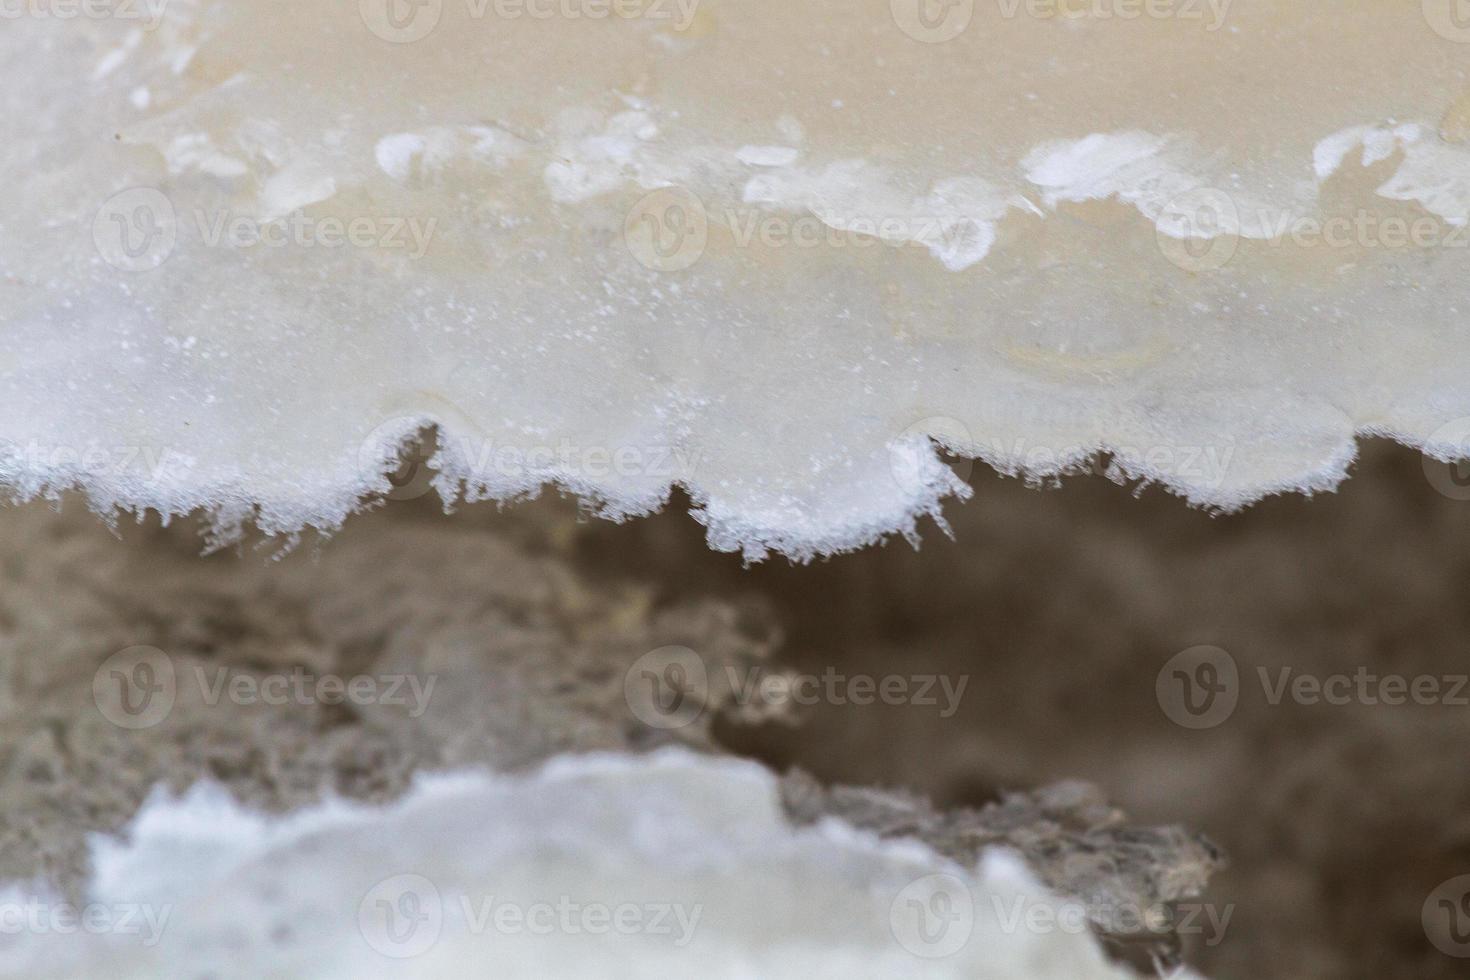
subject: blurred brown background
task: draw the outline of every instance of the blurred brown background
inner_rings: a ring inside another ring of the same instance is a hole
[[[1273,498],[1237,515],[1211,516],[1158,489],[1123,488],[1093,474],[1067,478],[1062,488],[1031,488],[975,465],[973,500],[945,508],[955,541],[931,525],[918,552],[902,542],[800,568],[779,560],[744,569],[738,556],[710,554],[682,507],[628,526],[583,524],[575,546],[581,562],[656,580],[669,600],[698,590],[726,596],[749,591],[772,603],[786,638],[779,660],[811,674],[969,677],[957,710],[946,719],[938,706],[822,703],[800,709],[800,727],[727,725],[718,730],[727,744],[782,768],[797,764],[825,780],[913,787],[946,804],[983,804],[999,791],[1073,777],[1097,783],[1137,821],[1184,823],[1221,843],[1233,862],[1204,898],[1232,916],[1223,936],[1199,936],[1188,958],[1206,973],[1225,980],[1345,977],[1417,980],[1466,976],[1470,965],[1431,944],[1420,914],[1437,885],[1470,870],[1470,688],[1458,688],[1470,668],[1470,504],[1439,491],[1463,476],[1388,442],[1369,441],[1349,481],[1335,494]],[[1171,722],[1155,689],[1160,671],[1175,653],[1201,644],[1222,647],[1238,665],[1235,710],[1213,727],[1193,731]],[[1438,703],[1370,704],[1358,694],[1360,669],[1369,673],[1368,692],[1381,691],[1373,676],[1435,677]],[[1354,678],[1348,704],[1305,703],[1290,694],[1270,703],[1285,666],[1296,676]],[[1448,908],[1438,938],[1455,950]]]
[[[39,503],[0,512],[5,591],[0,606],[10,706],[0,703],[0,777],[8,780],[0,827],[0,866],[80,865],[72,838],[84,830],[120,828],[159,769],[178,782],[208,776],[245,788],[258,804],[287,809],[315,796],[323,778],[350,795],[386,799],[421,765],[528,764],[554,751],[618,747],[650,733],[628,726],[621,669],[651,647],[675,643],[698,648],[712,670],[746,670],[773,649],[767,673],[899,682],[931,703],[858,704],[824,695],[790,712],[796,724],[720,718],[713,735],[729,749],[836,783],[914,788],[944,805],[983,805],[1003,793],[1076,778],[1097,784],[1135,823],[1178,824],[1210,835],[1232,861],[1203,898],[1221,924],[1188,936],[1188,962],[1217,980],[1429,980],[1465,976],[1470,950],[1470,878],[1470,843],[1470,653],[1470,500],[1459,475],[1389,443],[1370,442],[1340,493],[1272,498],[1238,515],[1211,516],[1158,489],[1123,487],[1091,473],[1038,489],[974,466],[974,499],[945,508],[954,538],[929,524],[919,551],[902,541],[800,567],[779,559],[745,568],[739,556],[710,552],[682,497],[657,516],[614,526],[555,496],[513,507],[467,506],[448,516],[427,492],[351,518],[340,534],[273,561],[279,541],[199,557],[199,523],[124,525],[116,540],[74,500],[59,517]],[[265,670],[295,664],[342,670],[408,663],[434,673],[476,668],[444,688],[452,697],[413,726],[385,711],[180,709],[146,738],[103,725],[90,705],[93,661],[132,643],[155,643],[183,662]],[[1216,706],[1199,719],[1181,713],[1173,685],[1176,654],[1203,644],[1235,667]],[[1371,704],[1358,689],[1358,673],[1432,681],[1436,703]],[[1286,668],[1312,682],[1347,676],[1345,704],[1272,698]],[[539,730],[566,735],[541,745]]]

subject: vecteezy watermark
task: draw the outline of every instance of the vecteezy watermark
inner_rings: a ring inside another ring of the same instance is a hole
[[[636,202],[625,218],[624,241],[634,259],[647,268],[660,272],[678,272],[690,268],[701,258],[707,248],[709,236],[709,217],[701,198],[683,187],[671,186],[652,191]]]
[[[27,472],[81,472],[94,476],[145,475],[152,480],[164,479],[187,472],[192,463],[192,458],[171,449],[149,446],[43,444],[34,439],[23,444],[0,439],[0,459],[19,462]]]
[[[894,481],[906,497],[919,497],[929,488],[949,479],[968,482],[973,469],[973,449],[975,441],[968,426],[954,417],[935,415],[914,422],[888,444],[889,468]],[[961,459],[957,466],[949,466],[933,451],[936,443],[940,448],[960,454]],[[947,478],[943,470],[953,475]]]
[[[1400,250],[1405,249],[1470,249],[1470,225],[1455,225],[1429,215],[1409,217],[1360,209],[1348,214],[1323,217],[1295,214],[1283,209],[1243,208],[1230,193],[1216,188],[1201,187],[1182,193],[1169,202],[1156,219],[1156,241],[1166,259],[1183,270],[1198,273],[1219,270],[1234,258],[1244,237],[1267,248]]]
[[[1028,933],[1038,935],[1066,934],[1083,935],[1092,932],[1095,924],[1106,925],[1109,932],[1136,937],[1148,935],[1160,938],[1171,936],[1199,937],[1205,946],[1213,947],[1222,942],[1235,910],[1234,905],[1219,906],[1202,903],[1154,903],[1149,905],[1104,900],[1084,901],[1075,898],[1043,899],[1023,893],[1008,897],[997,895],[991,897],[991,909],[1002,932],[1009,934]]]
[[[1105,21],[1170,20],[1201,23],[1206,32],[1216,32],[1223,27],[1233,0],[994,0],[998,15],[1006,21],[1022,17],[1040,20],[1082,20]],[[942,43],[957,38],[968,29],[976,13],[977,0],[890,0],[890,11],[895,22],[906,35],[922,43]]]
[[[1233,0],[995,0],[1003,18],[1010,19],[1023,16],[1035,19],[1090,20],[1102,21],[1169,20],[1187,22],[1199,21],[1206,32],[1214,33],[1224,26]]]
[[[437,226],[437,219],[390,215],[310,216],[300,210],[265,222],[252,215],[222,210],[193,209],[182,216],[167,195],[155,188],[141,187],[118,192],[102,203],[93,221],[93,241],[99,255],[111,266],[133,274],[157,269],[173,255],[182,233],[187,232],[205,248],[245,251],[268,249],[351,249],[401,252],[414,261],[426,254]]]
[[[1077,475],[1085,473],[1117,479],[1130,472],[1163,475],[1187,482],[1192,486],[1216,488],[1224,484],[1234,457],[1235,445],[1208,446],[1164,444],[1148,445],[1115,444],[1105,452],[1079,444],[1058,447],[1035,444],[1023,439],[1007,441],[994,439],[980,442],[980,447],[988,449],[992,458],[1005,461],[1022,472],[1043,474],[1062,473]]]
[[[1186,271],[1198,273],[1218,270],[1230,262],[1239,247],[1240,212],[1232,196],[1221,190],[1205,187],[1185,192],[1170,200],[1155,221],[1156,239],[1160,251],[1169,262]]]
[[[144,31],[156,30],[164,17],[170,0],[0,0],[0,20],[42,19],[62,21],[83,20],[95,21],[114,20],[134,23]]]
[[[422,419],[401,417],[380,423],[360,443],[357,458],[357,469],[360,476],[371,482],[385,476],[389,484],[385,499],[399,501],[416,499],[428,493],[433,488],[434,472],[430,464],[434,449],[425,440]]]
[[[987,235],[983,222],[959,213],[917,213],[878,215],[867,213],[845,213],[825,208],[821,217],[814,214],[788,214],[749,208],[728,208],[714,216],[727,229],[736,248],[749,248],[757,244],[765,249],[865,249],[879,247],[911,247],[922,244],[941,255],[956,255],[965,251]]]
[[[611,20],[636,20],[668,23],[676,31],[684,32],[693,25],[701,0],[464,0],[470,17],[476,19],[491,17],[501,20]]]
[[[143,903],[112,903],[90,902],[82,904],[25,896],[26,897],[0,899],[0,935],[108,935],[141,937],[142,946],[156,947],[162,938],[173,909],[172,904],[154,905]]]
[[[277,219],[264,221],[250,215],[196,209],[191,212],[200,240],[206,248],[257,249],[308,248],[401,251],[415,261],[427,252],[437,225],[437,218],[422,219],[415,216],[309,216],[299,210]]]
[[[287,671],[258,674],[221,667],[209,670],[197,665],[185,674],[197,683],[205,704],[214,707],[223,701],[242,706],[261,704],[274,706],[291,705],[305,706],[350,704],[358,706],[382,705],[407,708],[408,717],[419,718],[428,708],[438,678],[433,674],[396,673],[344,675],[310,672],[298,666]]]
[[[359,0],[359,13],[364,24],[378,38],[391,43],[412,43],[423,39],[434,31],[443,15],[444,0]]]
[[[1422,8],[1425,19],[1436,34],[1448,40],[1459,43],[1470,43],[1470,0],[1422,0]]]
[[[624,697],[632,713],[651,728],[670,730],[688,726],[699,719],[711,702],[712,680],[718,680],[730,706],[760,716],[780,713],[791,706],[912,706],[934,709],[942,719],[955,715],[970,679],[969,675],[909,674],[848,674],[829,667],[817,673],[753,666],[726,665],[713,679],[704,658],[687,646],[664,646],[642,655],[624,674]]]
[[[1380,674],[1360,665],[1353,671],[1320,675],[1298,671],[1289,665],[1272,669],[1258,667],[1256,672],[1267,704],[1274,707],[1286,701],[1305,706],[1426,706],[1470,707],[1470,675],[1430,675]]]
[[[1264,241],[1270,246],[1291,245],[1302,248],[1323,247],[1337,249],[1347,248],[1388,249],[1470,248],[1470,226],[1450,224],[1426,215],[1410,219],[1400,215],[1382,214],[1359,209],[1351,214],[1324,218],[1275,215],[1273,223],[1262,225],[1266,230]]]
[[[1291,666],[1257,667],[1254,672],[1263,704],[1275,708],[1287,703],[1303,706],[1470,707],[1470,674],[1418,674],[1379,673],[1365,666],[1324,675],[1301,671]],[[1194,646],[1173,656],[1156,677],[1156,694],[1161,708],[1172,721],[1188,729],[1209,729],[1224,723],[1233,713],[1246,689],[1236,662],[1228,652],[1215,646]]]
[[[924,248],[954,269],[966,268],[985,257],[995,236],[990,223],[955,210],[942,210],[878,214],[823,208],[821,215],[810,213],[791,214],[755,206],[710,210],[698,195],[684,187],[673,185],[644,194],[626,213],[623,239],[630,253],[641,265],[659,272],[680,272],[693,266],[707,252],[712,227],[717,226],[728,232],[724,242],[737,249],[823,249]],[[770,147],[764,149],[778,151],[786,148]]]
[[[704,713],[710,699],[709,673],[703,657],[687,646],[669,645],[652,650],[638,658],[626,671],[624,677],[624,697],[631,711],[640,721],[654,729],[669,730],[687,727]]]
[[[1426,478],[1435,490],[1449,499],[1460,501],[1470,501],[1470,417],[1460,417],[1441,426],[1425,440],[1425,454],[1421,460]]]
[[[113,267],[126,272],[143,272],[158,268],[170,257],[177,242],[177,217],[171,200],[156,188],[140,187],[122,191],[108,198],[99,209],[93,223],[93,242],[100,256]]]
[[[162,722],[172,710],[177,694],[177,678],[172,659],[159,648],[139,644],[111,654],[95,671],[92,683],[94,702],[105,719],[118,727],[131,730],[150,728]]]
[[[1158,902],[1146,905],[1123,901],[1044,897],[1023,892],[990,895],[988,907],[978,906],[967,882],[951,874],[929,874],[910,883],[901,890],[890,905],[890,928],[900,945],[916,956],[934,959],[952,956],[965,946],[973,934],[978,916],[986,913],[995,928],[1006,935],[1085,935],[1104,925],[1112,933],[1140,937],[1201,937],[1204,944],[1211,948],[1223,941],[1234,913],[1234,905]]]
[[[427,37],[440,25],[447,2],[461,2],[468,20],[590,20],[634,20],[666,23],[679,32],[687,31],[693,24],[701,0],[359,0],[359,12],[364,23],[375,36],[391,43],[411,43]]]
[[[1452,878],[1440,884],[1426,899],[1421,909],[1421,923],[1430,942],[1441,952],[1448,956],[1458,958],[1470,958],[1470,873]]]
[[[504,444],[483,436],[447,434],[439,431],[437,451],[445,459],[453,461],[453,476],[472,485],[490,487],[548,481],[599,482],[615,479],[651,478],[670,483],[691,481],[699,460],[696,453],[674,445],[585,445],[564,437],[551,444]],[[402,417],[378,424],[360,444],[357,457],[358,473],[371,482],[386,475],[390,486],[386,496],[392,500],[416,499],[432,490],[434,474],[429,464],[435,455],[428,453],[421,440],[410,438],[422,432],[422,418]]]
[[[1170,720],[1183,727],[1191,729],[1209,729],[1220,725],[1233,714],[1240,696],[1239,670],[1234,658],[1225,650],[1217,646],[1201,645],[1188,648],[1174,655],[1160,670],[1156,679],[1156,695],[1159,705]]]
[[[418,874],[399,874],[379,882],[364,896],[358,907],[359,930],[369,946],[382,955],[402,960],[429,952],[450,924],[472,935],[498,934],[515,936],[638,935],[666,937],[673,946],[684,949],[693,939],[703,912],[703,904],[582,901],[566,894],[547,900],[525,901],[465,893],[444,894],[429,878]]]
[[[974,16],[977,0],[890,0],[890,10],[894,21],[903,32],[914,40],[929,44],[941,43],[957,38],[968,28]]]
[[[380,881],[365,894],[358,907],[358,921],[360,933],[371,948],[385,956],[402,959],[422,955],[438,942],[444,926],[444,900],[437,887],[427,877],[416,874],[399,874]]]
[[[247,672],[224,667],[209,668],[198,664],[181,671],[170,656],[155,646],[133,646],[113,654],[101,664],[93,676],[93,699],[104,718],[123,729],[138,730],[155,726],[167,719],[178,699],[181,681],[194,683],[204,704],[213,708],[223,702],[242,706],[263,705],[381,705],[406,708],[409,716],[418,719],[428,708],[438,676],[431,674],[393,673],[345,675],[312,672],[298,666],[276,672]]]
[[[974,931],[976,911],[974,897],[968,885],[957,876],[948,874],[930,874],[911,882],[899,891],[890,904],[890,931],[899,945],[912,954],[925,959],[941,959],[954,955],[966,946]]]
[[[770,670],[761,664],[742,670],[732,665],[725,668],[734,706],[777,710],[793,705],[809,707],[820,704],[836,706],[913,706],[937,709],[939,718],[948,719],[956,713],[970,679],[969,675],[954,676],[937,674],[888,675],[844,674],[829,666],[819,673],[805,673],[787,670]]]

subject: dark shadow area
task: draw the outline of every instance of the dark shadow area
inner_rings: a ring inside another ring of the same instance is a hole
[[[1138,821],[1179,822],[1212,835],[1233,859],[1206,899],[1230,920],[1220,936],[1202,928],[1190,959],[1218,978],[1426,978],[1463,976],[1464,963],[1432,945],[1420,915],[1436,886],[1470,870],[1470,690],[1460,682],[1470,671],[1470,502],[1453,498],[1459,475],[1387,441],[1368,441],[1351,479],[1336,494],[1274,497],[1240,514],[1211,516],[1158,489],[1131,490],[1089,474],[1040,490],[975,466],[973,500],[945,508],[955,540],[930,527],[918,552],[902,542],[801,567],[778,559],[746,569],[738,556],[711,554],[683,499],[655,518],[618,527],[593,520],[581,526],[573,548],[582,566],[653,580],[667,601],[696,592],[756,595],[773,607],[785,639],[779,665],[809,679],[797,726],[721,724],[725,744],[780,768],[800,766],[825,781],[910,787],[946,804],[983,805],[1005,790],[1072,778],[1096,782]],[[1236,668],[1233,710],[1196,728],[1183,725],[1170,658],[1201,644],[1225,651]],[[1395,676],[1411,688],[1403,704],[1395,700]]]

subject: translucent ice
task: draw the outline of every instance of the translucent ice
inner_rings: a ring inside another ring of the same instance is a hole
[[[272,533],[338,526],[366,495],[385,490],[397,448],[427,426],[438,430],[438,489],[447,497],[512,499],[555,483],[621,517],[660,508],[674,485],[687,488],[714,547],[805,558],[904,532],[964,485],[938,458],[936,445],[1032,476],[1054,475],[1108,450],[1119,476],[1157,480],[1199,504],[1232,508],[1279,490],[1329,488],[1344,477],[1359,433],[1385,433],[1441,457],[1469,455],[1470,37],[1447,0],[1366,4],[957,2],[874,0],[820,6],[775,0],[291,2],[219,0],[107,6],[98,18],[36,0],[0,26],[0,329],[0,480],[23,498],[81,485],[99,507],[209,509],[224,533],[251,519]]]
[[[967,869],[914,842],[884,843],[833,818],[810,828],[794,829],[782,814],[775,777],[757,765],[668,751],[649,757],[590,756],[553,762],[537,774],[515,778],[468,772],[424,780],[410,796],[384,809],[333,802],[277,819],[242,809],[218,790],[201,785],[179,800],[159,794],[140,812],[126,842],[99,838],[94,846],[95,875],[84,898],[68,906],[107,928],[59,930],[65,899],[17,886],[0,889],[0,903],[40,924],[0,947],[0,976],[114,978],[176,976],[451,977],[489,973],[501,977],[984,977],[994,980],[1126,980],[1134,974],[1107,962],[1081,916],[1044,892],[1017,858],[998,850]]]

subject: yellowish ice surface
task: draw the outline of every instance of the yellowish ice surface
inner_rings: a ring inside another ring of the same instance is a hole
[[[1442,457],[1470,455],[1470,142],[1470,22],[1458,0],[1296,3],[1249,0],[916,0],[372,0],[334,4],[248,0],[17,2],[0,8],[0,404],[0,478],[22,496],[80,484],[99,505],[213,510],[223,532],[250,518],[275,532],[337,526],[365,494],[384,490],[397,446],[422,427],[437,426],[441,493],[506,499],[555,483],[624,516],[659,508],[675,484],[689,489],[714,547],[807,558],[903,531],[963,486],[939,460],[934,443],[1009,470],[1049,476],[1107,449],[1120,475],[1159,480],[1198,503],[1233,508],[1276,490],[1330,487],[1344,476],[1359,432],[1387,433]]]

